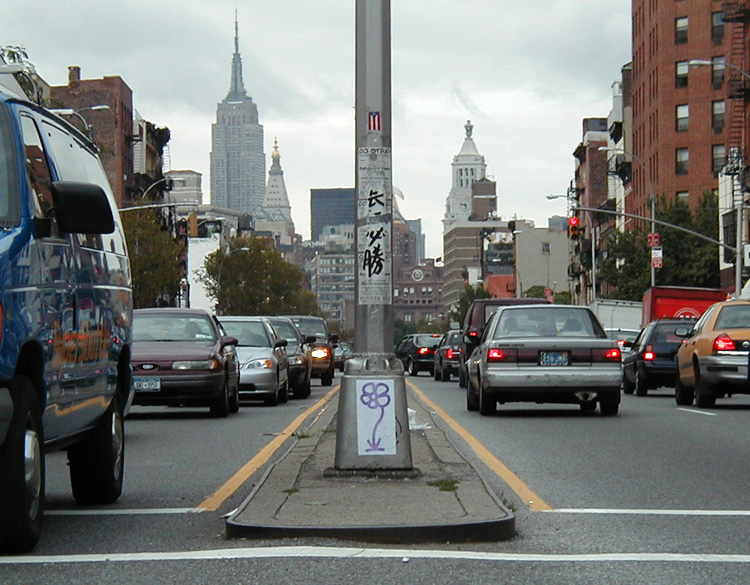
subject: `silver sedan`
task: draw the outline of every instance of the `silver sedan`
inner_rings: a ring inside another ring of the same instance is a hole
[[[602,415],[616,415],[619,408],[622,373],[621,352],[617,342],[608,338],[594,314],[587,307],[566,305],[518,305],[498,308],[489,321],[479,344],[467,361],[467,408],[488,415],[495,413],[497,404],[509,402],[564,403],[579,404],[583,411],[594,410],[598,402]]]

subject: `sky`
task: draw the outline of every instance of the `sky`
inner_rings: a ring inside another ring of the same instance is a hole
[[[67,85],[68,66],[78,65],[84,80],[119,75],[133,91],[134,108],[149,122],[171,129],[171,169],[191,169],[203,174],[204,203],[209,203],[211,131],[218,105],[229,93],[236,9],[245,88],[257,105],[264,130],[267,168],[277,138],[296,231],[310,239],[310,188],[354,187],[354,49],[355,0],[118,0],[3,0],[0,22],[0,46],[23,46],[39,74],[51,85]],[[567,213],[564,199],[548,201],[547,194],[564,194],[575,172],[573,152],[581,140],[583,117],[607,117],[612,105],[612,84],[620,78],[621,67],[631,60],[631,0],[392,0],[391,7],[393,185],[405,195],[397,204],[406,219],[422,218],[428,257],[442,257],[442,220],[451,183],[451,162],[463,144],[466,120],[472,121],[474,142],[487,163],[487,175],[497,183],[498,212],[504,219],[525,218],[544,228],[549,217]]]

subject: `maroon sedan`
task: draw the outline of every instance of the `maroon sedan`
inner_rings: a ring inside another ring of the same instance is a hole
[[[238,387],[239,381],[239,370],[235,347],[237,343],[236,338],[228,336],[214,315],[202,309],[162,308],[133,310],[133,340],[131,360],[134,372],[135,405],[209,406],[212,416],[225,417],[239,409]]]

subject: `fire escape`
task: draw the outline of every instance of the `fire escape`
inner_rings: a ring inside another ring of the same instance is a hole
[[[727,97],[730,98],[727,143],[727,152],[731,160],[733,154],[736,160],[741,155],[746,155],[743,140],[745,136],[746,110],[746,105],[750,96],[750,83],[746,76],[736,69],[746,72],[746,35],[747,25],[750,20],[750,3],[746,0],[725,0],[722,5],[724,13],[724,22],[728,24],[731,32],[728,62],[734,67],[727,67],[725,71],[728,75],[727,88]]]

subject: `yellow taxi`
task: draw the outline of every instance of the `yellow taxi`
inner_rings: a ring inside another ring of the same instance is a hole
[[[677,353],[677,374],[675,382],[675,399],[678,405],[690,405],[695,401],[698,407],[707,408],[715,406],[716,399],[735,394],[750,394],[750,384],[748,378],[748,355],[750,351],[750,300],[735,299],[712,304],[692,327],[678,327],[675,332],[685,338]]]

